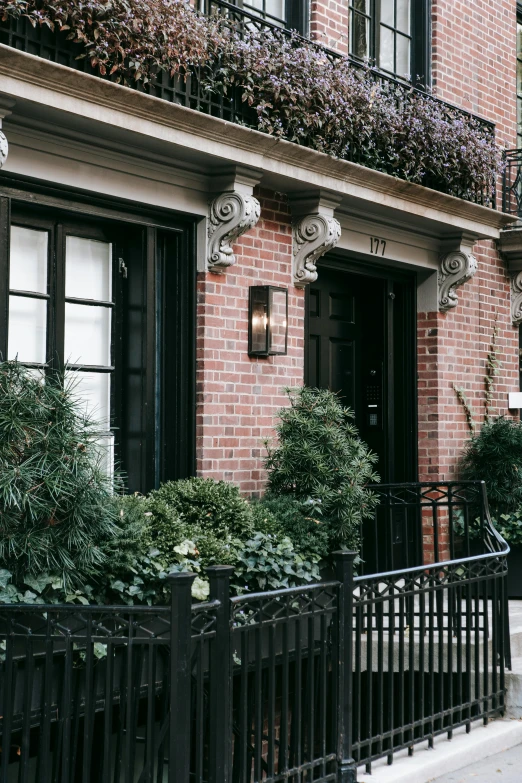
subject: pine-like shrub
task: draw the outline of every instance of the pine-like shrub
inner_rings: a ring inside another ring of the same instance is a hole
[[[371,517],[378,502],[377,497],[367,488],[368,484],[380,480],[374,469],[377,458],[360,438],[353,422],[353,413],[342,405],[338,397],[329,390],[306,388],[286,389],[291,405],[279,411],[276,429],[278,440],[275,446],[267,443],[268,454],[265,463],[268,474],[269,491],[274,494],[290,494],[303,501],[311,499],[321,506],[323,520],[329,525],[331,546],[358,547],[360,523],[365,518]]]
[[[98,442],[99,434],[95,424],[83,414],[76,396],[74,379],[63,384],[63,378],[42,378],[15,362],[0,363],[0,565],[13,573],[14,580],[29,575],[54,574],[69,585],[101,575],[115,555],[124,560],[140,534],[133,522],[126,539],[127,520],[123,520],[113,492],[113,481],[107,474]]]
[[[486,483],[489,505],[493,515],[509,514],[522,508],[522,423],[502,417],[484,423],[478,435],[470,439],[461,462],[460,478],[464,480],[482,480]]]

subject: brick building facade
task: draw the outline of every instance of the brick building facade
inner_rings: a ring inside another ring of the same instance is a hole
[[[469,428],[454,386],[464,390],[480,422],[483,413],[487,359],[495,329],[502,368],[495,387],[494,413],[509,415],[506,394],[518,390],[518,327],[512,323],[511,273],[497,248],[501,233],[516,220],[500,210],[458,199],[268,136],[185,106],[158,90],[156,98],[75,70],[64,42],[49,44],[41,30],[30,34],[7,22],[2,27],[0,98],[4,132],[11,148],[0,173],[4,223],[30,231],[52,231],[85,221],[79,235],[117,248],[116,262],[144,285],[125,283],[110,306],[134,302],[134,315],[122,315],[121,356],[76,361],[90,371],[86,392],[104,411],[111,409],[109,384],[119,384],[124,404],[114,436],[118,455],[132,475],[132,489],[145,489],[166,478],[194,473],[233,481],[249,496],[263,492],[263,440],[272,435],[274,416],[286,400],[281,388],[308,382],[339,389],[340,378],[349,375],[359,426],[371,445],[382,449],[381,472],[387,480],[452,479]],[[395,2],[392,25],[394,75],[408,89],[408,75],[402,72],[406,48],[409,64],[437,98],[494,123],[497,142],[508,149],[516,146],[516,3],[512,0]],[[382,66],[390,56],[374,5],[341,0],[312,0],[308,3],[242,3],[243,12],[283,27],[286,17],[303,20],[301,34],[354,60],[364,55]],[[271,284],[288,290],[288,354],[262,357],[248,355],[249,287]],[[330,364],[312,348],[327,334],[325,323],[314,333],[314,298],[327,295],[333,303],[337,287],[363,311],[381,308],[364,335],[332,338]],[[239,218],[227,234],[229,216],[212,217],[219,199],[232,195],[243,210],[260,201],[260,217],[239,230]],[[45,357],[20,341],[5,319],[1,350],[39,366]],[[323,247],[319,253],[304,231],[309,220],[322,223]],[[230,240],[233,253],[225,263],[212,261],[211,245],[218,235],[219,251]],[[137,246],[120,227],[131,223],[146,250],[142,260],[134,257]],[[171,279],[167,258],[186,256],[186,271]],[[383,342],[373,368],[354,357],[371,353],[371,345]],[[49,338],[52,318],[47,327],[47,346],[70,359],[58,337]],[[466,268],[461,274],[443,269],[450,256],[459,258]],[[160,328],[151,316],[154,300],[163,314]],[[319,262],[317,282],[306,264]],[[154,262],[163,270],[162,285],[154,276]],[[441,300],[443,289],[452,296],[448,307]],[[3,280],[0,296],[8,297],[8,282]],[[4,239],[4,266],[9,256],[8,239]],[[328,377],[313,366],[321,359]],[[376,258],[374,241],[384,251]],[[401,13],[410,15],[401,29]]]

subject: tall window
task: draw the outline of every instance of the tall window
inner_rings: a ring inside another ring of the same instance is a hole
[[[74,378],[80,405],[100,423],[109,470],[116,461],[128,476],[129,490],[145,491],[166,480],[192,475],[194,467],[194,402],[195,270],[191,225],[155,219],[152,225],[139,223],[139,218],[120,213],[112,218],[74,215],[65,207],[31,206],[0,193],[0,355],[20,362],[44,376],[61,369]]]
[[[393,76],[427,86],[429,79],[429,0],[349,0],[349,52],[355,59],[367,61]]]

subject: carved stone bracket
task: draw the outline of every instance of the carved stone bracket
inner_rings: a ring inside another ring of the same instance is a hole
[[[513,324],[517,326],[522,324],[522,226],[516,225],[514,227],[505,229],[500,232],[500,237],[498,243],[498,247],[507,265],[511,283],[511,315]]]
[[[522,323],[522,271],[518,271],[511,275],[511,313],[513,324],[517,326]]]
[[[252,194],[254,185],[259,182],[260,174],[256,170],[245,167],[234,166],[214,172],[212,179],[212,190],[221,192],[210,203],[208,226],[207,266],[210,271],[219,272],[234,264],[236,259],[232,246],[240,236],[256,225],[260,216],[260,203]]]
[[[438,285],[438,291],[439,309],[444,312],[455,307],[458,303],[457,289],[473,277],[478,267],[477,261],[472,251],[475,238],[463,235],[447,238],[442,245],[442,251],[439,262]]]
[[[303,287],[315,281],[318,275],[316,263],[324,254],[335,247],[341,237],[341,227],[339,222],[334,216],[334,211],[340,202],[340,197],[336,194],[329,193],[322,191],[315,191],[300,194],[291,198],[292,212],[294,220],[293,225],[293,281],[296,287]]]
[[[12,114],[11,110],[15,102],[11,99],[0,95],[0,170],[5,165],[8,155],[8,140],[2,128],[2,123],[4,118]]]
[[[441,311],[446,311],[454,307],[458,304],[458,299],[456,289],[472,278],[477,270],[477,262],[474,254],[458,251],[443,255],[440,260],[439,281],[439,307]]]

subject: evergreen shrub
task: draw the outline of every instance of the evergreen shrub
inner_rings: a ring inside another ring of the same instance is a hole
[[[460,468],[460,479],[465,480],[482,480],[486,483],[489,505],[493,516],[497,517],[502,514],[510,514],[522,508],[522,422],[500,417],[492,421],[485,421],[478,435],[471,438],[464,452]]]
[[[253,507],[256,513],[272,515],[275,524],[282,534],[290,539],[296,551],[306,559],[316,562],[327,558],[331,554],[328,524],[323,520],[321,505],[310,499],[304,502],[293,495],[286,494],[278,495],[271,493],[267,493],[260,502]]]
[[[374,469],[377,458],[360,438],[354,424],[352,411],[342,405],[338,397],[328,390],[303,387],[286,390],[291,405],[280,410],[275,428],[278,438],[276,445],[267,443],[268,454],[265,463],[268,474],[268,485],[271,495],[291,495],[301,502],[309,501],[322,511],[322,519],[328,526],[331,551],[336,547],[358,548],[361,521],[371,517],[378,502],[377,496],[369,490],[367,485],[380,480]]]
[[[135,519],[128,525],[115,502],[113,479],[107,475],[99,442],[100,434],[94,422],[83,414],[76,397],[75,381],[49,376],[44,380],[16,362],[0,363],[0,564],[14,574],[15,580],[23,576],[39,577],[43,573],[50,573],[70,586],[98,576],[106,570],[112,557],[123,563],[141,535],[140,525]]]

